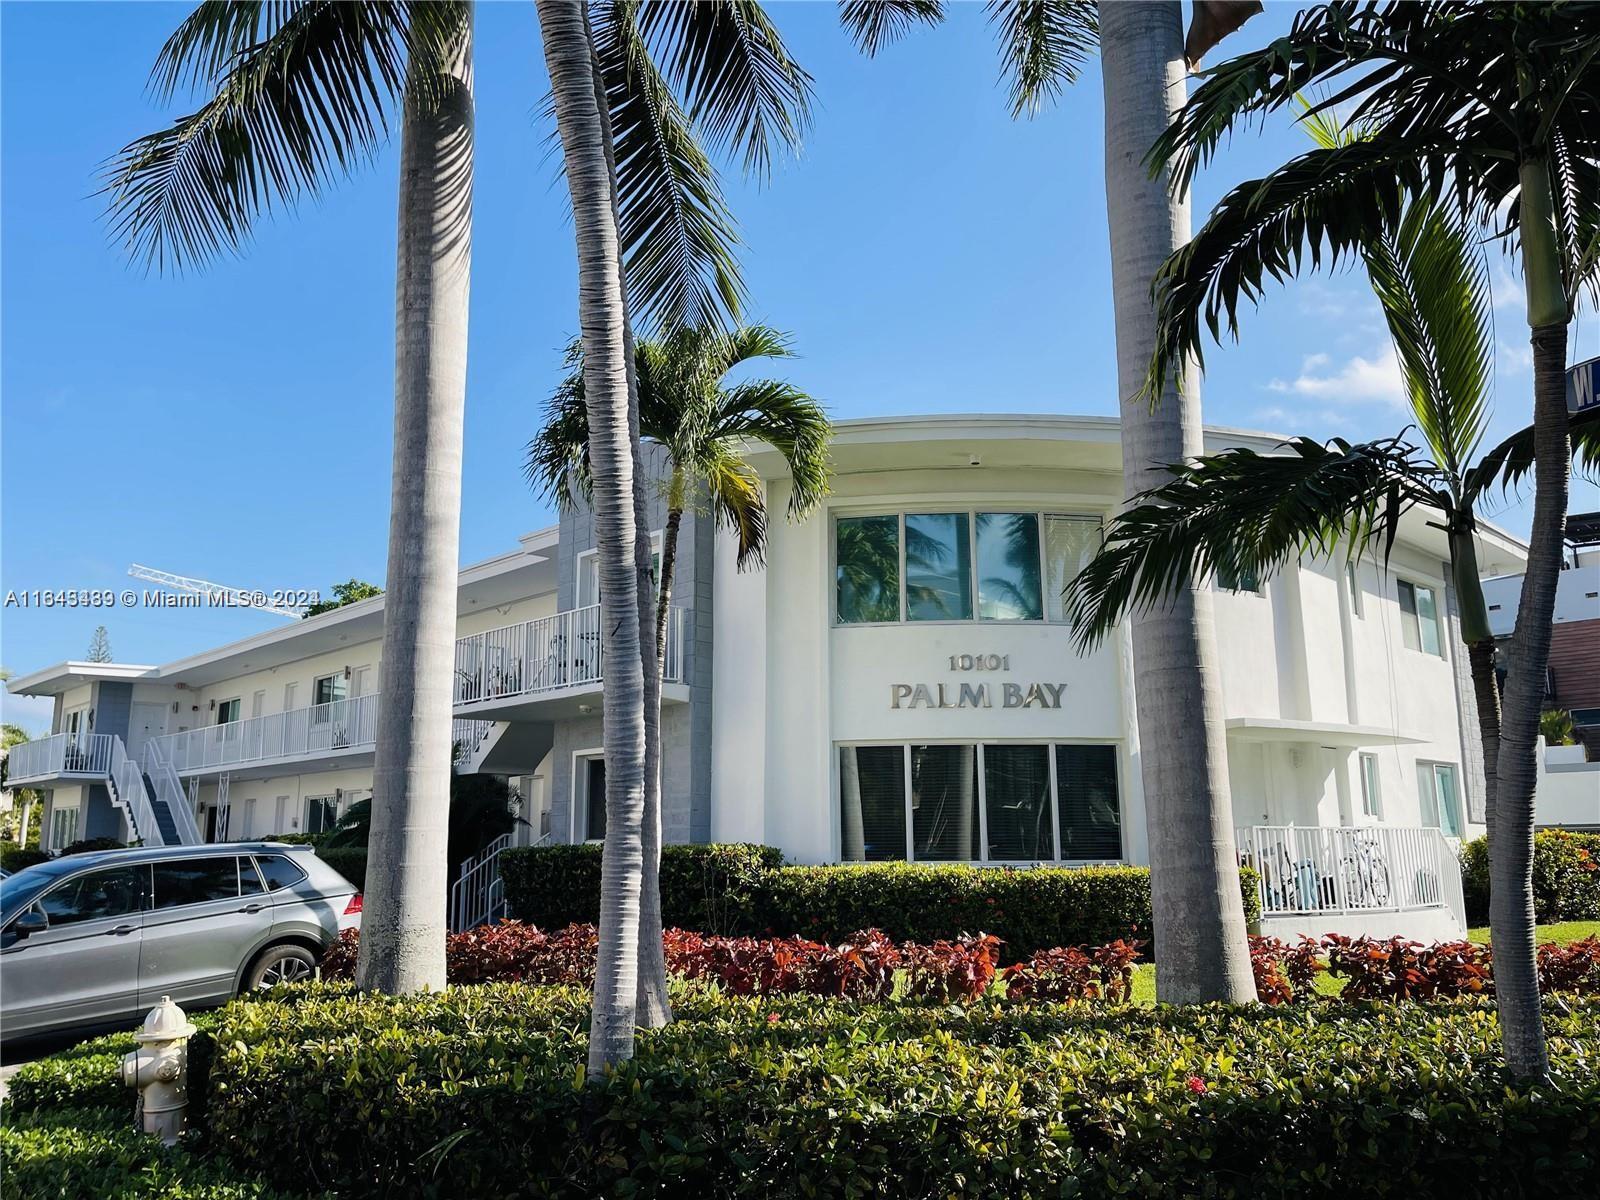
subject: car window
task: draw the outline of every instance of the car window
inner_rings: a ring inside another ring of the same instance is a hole
[[[294,885],[305,878],[306,874],[302,869],[282,855],[257,855],[256,860],[270,892]]]
[[[215,856],[186,860],[154,863],[153,868],[153,909],[163,909],[183,905],[235,898],[239,895],[237,859],[231,856]]]
[[[240,894],[246,896],[261,894],[264,889],[260,878],[254,866],[251,858],[247,856],[242,856],[238,860],[239,872]]]
[[[144,868],[121,866],[93,871],[69,880],[42,897],[38,906],[45,914],[52,928],[86,921],[138,913],[142,903]]]

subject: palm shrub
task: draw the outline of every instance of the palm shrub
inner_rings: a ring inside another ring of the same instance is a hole
[[[1153,401],[1202,354],[1205,335],[1237,334],[1238,306],[1259,301],[1266,282],[1363,253],[1376,235],[1398,231],[1411,202],[1425,197],[1474,229],[1487,230],[1515,252],[1522,268],[1534,365],[1531,459],[1536,468],[1532,533],[1499,732],[1495,805],[1490,815],[1495,886],[1491,919],[1502,968],[1497,996],[1505,1034],[1507,1067],[1519,1079],[1541,1075],[1545,1059],[1535,972],[1531,881],[1536,735],[1562,551],[1571,449],[1564,379],[1568,326],[1581,292],[1595,289],[1600,256],[1600,26],[1588,4],[1361,3],[1339,0],[1298,13],[1287,36],[1211,69],[1148,155],[1152,173],[1168,171],[1179,193],[1236,127],[1293,105],[1308,89],[1327,89],[1313,112],[1347,109],[1362,138],[1310,150],[1262,178],[1240,184],[1222,198],[1191,242],[1171,255],[1154,278],[1158,331],[1144,391]]]

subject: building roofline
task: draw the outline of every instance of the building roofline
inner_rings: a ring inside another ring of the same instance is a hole
[[[102,663],[79,660],[66,660],[21,676],[16,676],[6,682],[5,689],[11,695],[55,695],[71,686],[98,681],[131,681],[153,677],[160,668],[150,664]],[[34,690],[47,685],[64,685],[45,692]]]

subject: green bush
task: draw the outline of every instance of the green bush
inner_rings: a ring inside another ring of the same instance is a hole
[[[1085,944],[1097,945],[1132,936],[1149,937],[1152,911],[1147,867],[1066,868],[1042,867],[1019,869],[900,863],[781,867],[781,853],[769,847],[746,845],[676,845],[663,848],[661,887],[665,925],[709,934],[763,931],[836,942],[866,928],[878,928],[895,940],[929,942],[982,931],[1003,938],[1002,960],[1011,963],[1042,949]],[[506,851],[500,868],[511,914],[546,929],[599,921],[600,846],[565,845]],[[1255,873],[1245,868],[1240,877],[1247,919],[1253,927],[1260,915]]]
[[[315,852],[317,857],[342,875],[360,890],[365,891],[368,862],[368,851],[366,847],[337,847],[319,846]]]
[[[772,873],[782,862],[781,852],[769,847],[744,844],[664,845],[659,875],[664,924],[706,933],[727,934],[751,932],[763,928],[765,887]],[[558,929],[572,923],[598,923],[601,857],[598,843],[512,849],[501,854],[501,873],[511,914],[546,929]]]
[[[585,1088],[585,994],[500,984],[401,999],[317,987],[296,999],[230,1006],[216,1032],[209,1134],[241,1167],[287,1187],[311,1179],[343,1196],[897,1196],[1306,1196],[1362,1197],[1579,1195],[1600,1168],[1600,1002],[1578,1001],[1547,1009],[1552,1076],[1530,1092],[1505,1086],[1495,1017],[1490,1004],[1344,1006],[1336,1011],[1213,1007],[1092,1014],[1052,1005],[845,1005],[808,998],[745,1000],[680,988],[674,1025],[641,1034],[635,1059]]]
[[[126,848],[127,844],[116,838],[104,837],[96,837],[77,840],[62,848],[59,853],[64,856]]]
[[[1536,921],[1540,923],[1600,919],[1600,834],[1586,834],[1553,829],[1536,832],[1534,840],[1533,884]],[[1462,845],[1463,892],[1469,925],[1487,924],[1490,887],[1487,837],[1481,837]]]
[[[34,847],[23,847],[13,843],[0,844],[0,868],[13,873],[42,862],[49,861],[50,855]]]

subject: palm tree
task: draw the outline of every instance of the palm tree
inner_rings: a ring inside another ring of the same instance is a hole
[[[1098,42],[1104,91],[1107,207],[1111,241],[1125,491],[1130,497],[1150,487],[1155,465],[1200,453],[1201,431],[1198,388],[1189,381],[1153,394],[1160,403],[1147,403],[1139,396],[1156,330],[1148,283],[1163,260],[1187,239],[1188,205],[1145,172],[1142,161],[1184,97],[1185,53],[1181,8],[1177,1],[1100,3],[991,0],[986,9],[996,31],[1014,115],[1033,112],[1072,82]],[[1132,620],[1132,638],[1152,878],[1155,956],[1163,964],[1157,987],[1164,1002],[1248,1001],[1255,995],[1238,887],[1217,663],[1208,592],[1184,585],[1161,608],[1141,612]],[[917,22],[938,23],[945,12],[938,0],[845,0],[840,19],[869,55]],[[1223,1],[1197,5],[1187,53],[1192,62],[1259,8],[1259,4]]]
[[[1496,992],[1509,1072],[1520,1081],[1543,1076],[1547,1067],[1534,957],[1531,869],[1536,737],[1562,546],[1571,452],[1564,375],[1568,324],[1581,288],[1595,288],[1600,257],[1600,164],[1594,132],[1600,125],[1600,29],[1591,7],[1578,4],[1360,4],[1343,0],[1298,14],[1287,37],[1213,68],[1150,154],[1180,192],[1236,124],[1291,105],[1309,87],[1330,89],[1317,111],[1347,104],[1368,135],[1351,144],[1317,148],[1225,195],[1194,240],[1170,258],[1157,277],[1157,350],[1150,363],[1145,394],[1159,397],[1171,376],[1202,355],[1203,328],[1237,334],[1238,303],[1259,301],[1265,277],[1281,278],[1361,250],[1376,230],[1396,228],[1408,197],[1428,196],[1517,249],[1523,270],[1534,367],[1532,439],[1536,484],[1528,563],[1514,637],[1518,649],[1504,689],[1491,842],[1491,927],[1496,947]]]
[[[279,201],[310,192],[376,149],[386,129],[385,103],[398,103],[402,111],[397,273],[395,440],[384,643],[385,697],[375,741],[373,851],[358,979],[365,988],[397,993],[444,986],[445,832],[451,762],[449,751],[471,227],[472,136],[471,7],[465,4],[359,5],[297,3],[276,7],[203,4],[181,24],[161,50],[152,78],[165,98],[183,84],[207,83],[215,93],[196,112],[125,147],[112,166],[108,189],[114,226],[133,256],[177,269],[240,248],[255,218]]]
[[[702,327],[687,328],[638,344],[633,354],[639,435],[665,446],[671,465],[665,488],[666,515],[658,581],[646,576],[640,587],[657,595],[651,622],[645,629],[646,717],[659,745],[660,690],[680,528],[684,512],[703,488],[718,522],[735,531],[740,569],[760,562],[765,548],[766,511],[759,479],[739,455],[748,441],[764,441],[784,454],[791,471],[790,516],[795,519],[808,513],[827,491],[827,445],[832,429],[820,404],[793,385],[777,380],[753,380],[725,387],[721,381],[735,366],[758,359],[789,356],[784,336],[765,326],[740,327],[728,333]],[[581,345],[574,344],[567,357],[572,370],[551,399],[543,429],[528,447],[527,472],[536,491],[565,505],[592,494],[593,477],[585,431],[586,389]],[[670,1020],[662,958],[658,883],[659,839],[659,757],[650,755],[647,737],[646,847],[641,909],[638,1022],[644,1028]],[[640,538],[640,546],[648,554],[648,539]],[[641,506],[640,529],[647,528]]]

